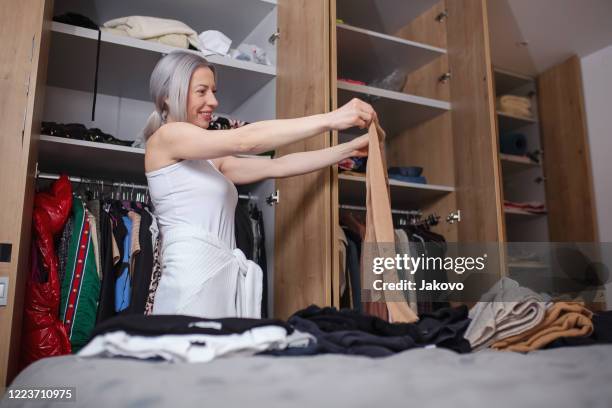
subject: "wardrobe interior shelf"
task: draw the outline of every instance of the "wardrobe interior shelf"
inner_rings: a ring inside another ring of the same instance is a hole
[[[111,180],[141,183],[146,181],[144,173],[144,149],[94,142],[63,138],[54,136],[41,135],[39,146],[39,160],[38,167],[40,171],[60,174],[67,173],[74,176],[96,178],[103,174]]]
[[[502,134],[516,130],[526,126],[532,125],[537,123],[537,120],[513,115],[503,112],[499,111],[497,112],[498,118],[498,122],[500,134]]]
[[[496,93],[499,96],[506,94],[512,94],[516,90],[525,86],[526,85],[531,84],[533,85],[535,81],[532,77],[527,76],[510,72],[499,68],[495,68],[494,73]]]
[[[337,17],[345,22],[344,23],[374,31],[393,35],[400,29],[408,24],[414,19],[435,6],[440,0],[337,0]],[[437,24],[433,20],[431,24]]]
[[[244,41],[247,37],[268,14],[273,11],[277,4],[277,0],[176,0],[172,2],[165,0],[89,0],[85,1],[55,0],[56,6],[54,15],[69,11],[84,14],[100,24],[115,18],[134,15],[147,16],[178,20],[186,24],[199,33],[206,30],[220,30],[231,39],[235,47]]]
[[[372,104],[380,119],[381,125],[385,130],[389,138],[402,131],[431,119],[436,116],[450,110],[450,103],[433,99],[361,85],[338,81],[337,85],[338,89],[338,97],[340,106],[346,103],[355,97],[361,98]]]
[[[539,163],[535,162],[527,156],[523,156],[506,154],[501,153],[500,157],[502,168],[503,175],[508,175],[539,167],[541,167]]]
[[[374,80],[384,78],[396,69],[403,69],[407,73],[413,72],[438,57],[446,53],[446,50],[415,42],[344,24],[337,24],[338,55],[338,67],[339,77],[359,80],[369,83]]]
[[[410,209],[420,208],[421,205],[437,199],[445,195],[455,191],[454,187],[428,184],[410,183],[389,179],[392,206],[395,208]],[[339,174],[339,196],[341,204],[356,205],[365,205],[366,186],[365,177],[343,174]]]
[[[163,55],[177,49],[163,44],[105,33],[101,34],[98,93],[133,99],[149,101],[149,77],[155,65]],[[52,22],[51,58],[49,59],[48,84],[53,86],[89,92],[93,92],[95,71],[97,31],[61,23]],[[221,110],[231,112],[275,77],[276,71],[274,67],[236,60],[228,57],[210,56],[209,60],[216,65],[218,76],[217,85],[220,90],[218,97]]]
[[[546,213],[533,213],[519,209],[515,208],[504,208],[504,213],[509,216],[526,217],[537,217],[546,216]]]
[[[57,173],[65,172],[71,175],[85,177],[98,178],[101,173],[113,180],[143,183],[146,179],[144,173],[144,149],[111,144],[78,140],[46,135],[40,135],[39,171]],[[242,158],[271,159],[271,156],[259,155],[237,155]]]

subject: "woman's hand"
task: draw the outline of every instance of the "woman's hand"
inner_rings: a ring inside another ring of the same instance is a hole
[[[367,133],[354,139],[345,144],[350,148],[350,154],[346,157],[364,157],[368,156],[369,138]]]
[[[358,127],[362,129],[366,129],[377,116],[371,105],[357,98],[355,98],[343,106],[333,111],[326,114],[329,121],[329,127],[333,130],[344,130],[353,127]]]

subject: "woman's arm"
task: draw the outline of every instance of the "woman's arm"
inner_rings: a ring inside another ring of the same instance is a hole
[[[345,158],[358,156],[362,157],[367,155],[368,135],[363,135],[348,142],[324,149],[314,151],[293,153],[276,159],[268,160],[253,158],[247,158],[227,157],[220,160],[220,171],[235,184],[249,184],[269,178],[280,178],[294,176],[308,173],[328,166],[337,163]]]
[[[208,131],[189,123],[181,122],[174,122],[163,125],[147,142],[147,148],[151,151],[155,150],[155,156],[162,156],[170,160],[210,159],[239,154],[256,154],[271,150],[331,130],[342,130],[357,126],[364,129],[376,115],[372,107],[368,104],[358,99],[354,99],[341,108],[328,113],[293,119],[270,120],[253,123],[237,129]]]

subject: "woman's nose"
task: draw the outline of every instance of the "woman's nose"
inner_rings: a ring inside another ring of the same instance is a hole
[[[215,108],[219,105],[218,101],[215,95],[211,92],[207,101],[207,104],[212,107]]]

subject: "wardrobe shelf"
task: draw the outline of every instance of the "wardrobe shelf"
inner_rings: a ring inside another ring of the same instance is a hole
[[[163,55],[178,49],[167,45],[102,32],[101,41],[98,87],[98,93],[146,101],[150,101],[149,88],[149,77],[155,65]],[[48,85],[88,92],[93,92],[95,70],[97,31],[61,23],[53,22],[52,27],[53,34],[48,74]],[[217,85],[219,90],[218,97],[221,111],[232,112],[277,75],[274,67],[236,60],[228,57],[212,56],[206,58],[216,65],[218,76]],[[184,50],[198,54],[199,52],[191,50]]]
[[[392,179],[389,179],[391,198],[391,203],[394,208],[409,209],[419,208],[423,204],[430,202],[450,193],[455,191],[454,187],[438,185],[413,183],[404,182]],[[366,186],[365,177],[343,174],[339,174],[339,199],[342,204],[355,205],[365,205]]]
[[[414,19],[435,6],[440,0],[337,0],[337,17],[350,25],[363,28],[374,31],[393,35],[400,29],[407,25]],[[434,20],[431,24],[436,24]]]
[[[112,19],[121,17],[139,15],[178,20],[186,24],[198,33],[210,29],[220,30],[231,39],[234,47],[242,43],[267,15],[274,10],[277,4],[277,0],[176,0],[170,3],[166,0],[87,0],[89,1],[69,2],[71,6],[69,11],[80,13],[90,17],[100,25]]]
[[[514,217],[514,216],[519,217],[535,218],[545,216],[548,214],[546,213],[530,213],[530,212],[515,208],[504,208],[504,212],[507,216]]]
[[[355,97],[366,100],[371,103],[378,114],[381,124],[386,133],[390,137],[418,124],[426,121],[451,109],[450,103],[443,101],[397,92],[361,85],[353,84],[342,81],[338,81],[337,85],[340,106],[346,103]]]
[[[526,126],[532,125],[537,123],[536,119],[522,117],[509,114],[501,111],[497,111],[499,130],[500,134],[502,134],[516,130]]]
[[[144,183],[146,179],[144,173],[144,149],[101,143],[78,140],[46,135],[40,135],[38,167],[40,171],[54,173],[67,173],[74,176],[87,177],[98,179],[102,177],[112,180],[140,183]]]
[[[369,83],[374,80],[383,78],[398,68],[404,69],[408,73],[412,72],[432,61],[436,58],[446,53],[446,50],[439,48],[368,30],[344,24],[337,24],[338,55],[338,77],[360,80]]]
[[[39,171],[57,173],[65,172],[71,175],[95,178],[105,177],[112,179],[143,183],[146,179],[144,173],[144,149],[125,146],[71,139],[47,135],[40,135]],[[242,158],[272,159],[271,156],[255,155],[237,155]]]
[[[515,73],[505,70],[498,68],[494,68],[494,72],[496,95],[513,94],[513,90],[514,91],[527,85],[535,85],[535,81],[534,78],[524,75]]]
[[[527,170],[542,167],[539,163],[535,162],[526,156],[513,155],[500,153],[500,159],[502,167],[502,172],[503,176],[507,176]]]

